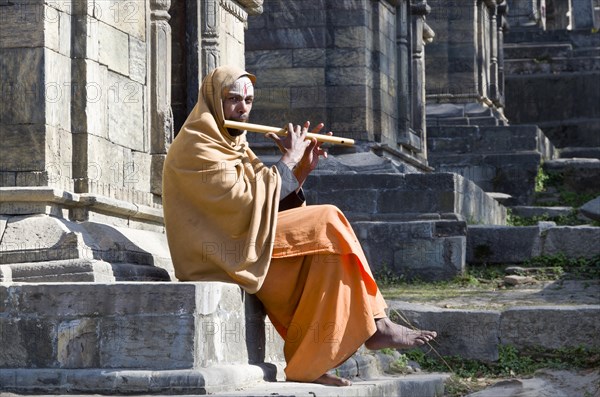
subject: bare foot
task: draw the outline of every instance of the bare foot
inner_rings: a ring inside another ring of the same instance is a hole
[[[326,373],[314,381],[312,382],[315,383],[333,386],[351,386],[352,382],[347,379],[336,376],[331,374]]]
[[[423,345],[436,337],[437,333],[433,331],[412,330],[406,327],[394,323],[387,318],[376,319],[377,332],[365,342],[365,347],[371,350],[377,350],[385,348],[405,349]]]

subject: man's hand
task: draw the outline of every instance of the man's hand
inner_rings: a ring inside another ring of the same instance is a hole
[[[321,144],[315,139],[307,140],[306,135],[311,124],[307,120],[302,128],[298,126],[293,127],[291,123],[288,126],[288,134],[282,138],[272,132],[265,135],[273,139],[283,153],[282,160],[293,172],[299,184],[299,190],[309,174],[316,168],[320,156],[327,157],[327,152],[321,149]],[[319,133],[324,126],[324,123],[319,123],[311,132],[315,134]],[[332,136],[332,131],[327,134]]]

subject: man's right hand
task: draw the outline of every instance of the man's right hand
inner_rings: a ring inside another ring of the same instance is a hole
[[[301,161],[305,154],[307,148],[311,145],[311,141],[306,139],[306,135],[311,122],[307,121],[302,128],[298,125],[294,127],[290,122],[288,125],[288,132],[285,137],[281,137],[273,133],[267,133],[266,136],[272,139],[276,143],[283,155],[281,159],[292,171],[300,161]]]

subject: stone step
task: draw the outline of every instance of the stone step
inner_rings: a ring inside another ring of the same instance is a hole
[[[549,256],[561,254],[568,258],[585,258],[589,259],[600,257],[600,228],[587,225],[575,226],[558,226],[553,222],[540,222],[535,226],[510,226],[468,225],[467,230],[467,253],[466,262],[471,265],[484,264],[519,264],[527,261],[534,257],[545,255]]]
[[[600,341],[596,336],[600,330],[600,306],[590,290],[584,287],[585,282],[566,282],[559,284],[552,283],[524,288],[508,289],[506,293],[497,291],[490,291],[489,293],[470,291],[467,296],[461,296],[456,299],[440,299],[435,305],[401,301],[388,301],[391,317],[397,322],[421,329],[432,329],[437,331],[438,336],[432,346],[441,356],[458,356],[462,358],[492,362],[498,359],[500,346],[509,345],[521,351],[534,351],[584,347],[590,349],[600,349]],[[574,295],[582,296],[581,300],[594,303],[572,303]],[[599,282],[589,281],[587,285],[600,286]],[[528,300],[532,295],[536,304],[528,304]],[[427,346],[423,349],[429,353],[431,349]],[[437,358],[437,354],[431,353],[432,358]]]
[[[544,160],[544,156],[535,150],[526,152],[500,153],[477,153],[439,154],[432,152],[429,156],[429,164],[439,172],[451,172],[456,173],[474,182],[482,189],[487,192],[504,193],[510,195],[511,199],[506,201],[506,205],[530,205],[534,202],[535,183],[539,168]]]
[[[420,375],[413,375],[377,378],[364,381],[353,382],[352,386],[340,388],[334,388],[330,386],[289,382],[268,383],[252,387],[247,387],[235,392],[219,393],[213,394],[218,397],[241,396],[274,396],[307,397],[321,396],[326,397],[369,397],[392,396],[415,397],[436,397],[444,395],[444,383],[450,375],[440,374],[422,374]]]
[[[445,219],[454,220],[468,220],[474,222],[488,224],[505,224],[505,209],[475,184],[459,175],[445,172],[427,174],[317,174],[308,179],[305,184],[307,200],[315,204],[332,204],[337,206],[353,221],[397,221]]]
[[[569,43],[522,43],[514,44],[508,43],[504,45],[504,57],[505,61],[516,59],[536,59],[560,57],[566,57],[570,55],[573,49],[572,45]]]
[[[581,194],[585,194],[600,195],[600,159],[586,159],[572,158],[570,159],[562,158],[546,161],[543,165],[544,171],[550,176],[551,180],[550,185],[561,187],[569,191]]]
[[[573,213],[577,211],[574,207],[561,206],[513,206],[509,208],[512,214],[524,218],[547,218],[548,221],[555,218],[566,217],[573,215]]]
[[[589,29],[569,30],[548,30],[544,31],[536,29],[534,30],[524,30],[514,29],[508,34],[504,36],[505,45],[516,44],[526,44],[531,43],[535,44],[542,43],[570,43],[575,48],[596,47],[600,46],[600,39],[597,34],[592,34]]]
[[[600,159],[600,147],[564,147],[566,148],[557,149],[559,158],[587,158]]]
[[[587,57],[556,57],[548,59],[507,59],[504,64],[505,72],[507,76],[516,75],[543,74],[570,73],[577,73],[596,72],[600,71],[600,56],[596,55]]]
[[[368,380],[354,380],[352,386],[340,388],[314,384],[278,381],[266,381],[255,375],[263,373],[258,369],[250,370],[243,366],[217,367],[203,371],[180,370],[168,371],[78,370],[30,370],[26,372],[21,370],[7,370],[0,373],[1,385],[0,389],[20,394],[85,396],[91,393],[99,393],[111,395],[138,395],[142,396],[171,395],[189,395],[208,394],[221,397],[236,396],[286,396],[308,397],[312,396],[361,397],[399,396],[412,397],[435,397],[442,396],[444,392],[444,383],[450,376],[446,374],[421,374],[397,376],[382,375]],[[19,382],[14,381],[19,377]]]
[[[353,227],[361,243],[374,274],[391,273],[408,280],[417,279],[432,281],[449,280],[464,273],[465,267],[466,234],[467,228],[466,222],[456,221],[425,221],[403,222],[381,221],[377,222],[352,222]]]
[[[497,153],[521,151],[538,151],[544,154],[544,158],[554,158],[554,150],[552,145],[536,125],[518,125],[514,126],[452,126],[428,127],[428,147],[430,152],[436,155],[444,153]]]

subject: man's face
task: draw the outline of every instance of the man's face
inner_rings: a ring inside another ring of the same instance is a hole
[[[254,98],[254,88],[251,81],[248,77],[244,76],[234,82],[230,87],[225,90],[223,98],[224,119],[229,120],[244,122],[248,122]],[[228,129],[229,133],[233,136],[239,135],[244,131]]]

